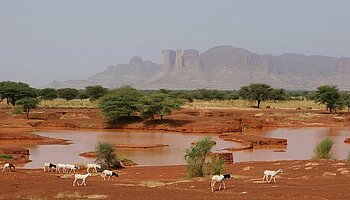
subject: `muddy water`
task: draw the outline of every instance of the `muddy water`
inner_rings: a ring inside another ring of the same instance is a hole
[[[65,131],[50,131],[38,132],[39,135],[71,140],[72,144],[68,145],[49,145],[27,146],[30,151],[30,158],[33,162],[26,164],[25,168],[34,168],[41,167],[44,162],[63,163],[91,163],[95,159],[90,159],[79,156],[80,153],[94,151],[97,142],[109,142],[115,144],[165,144],[170,146],[150,149],[118,149],[118,153],[126,156],[135,162],[142,166],[161,165],[171,165],[184,164],[184,149],[188,148],[192,142],[197,141],[205,135],[199,135],[172,133],[129,131]],[[288,141],[288,146],[283,149],[287,152],[273,152],[282,149],[277,147],[263,148],[251,150],[235,152],[234,155],[235,162],[248,161],[284,160],[303,159],[308,159],[312,158],[314,145],[326,137],[331,137],[336,141],[333,150],[334,155],[340,159],[345,159],[348,155],[350,151],[350,145],[343,142],[345,138],[350,137],[350,129],[322,128],[305,128],[297,129],[279,128],[279,129],[268,131],[262,134],[271,137],[286,138]],[[239,146],[239,144],[231,142],[224,141],[216,135],[211,135],[218,144],[212,149],[215,151],[221,151],[226,147]]]
[[[350,137],[350,128],[281,128],[269,131],[268,131],[262,135],[269,137],[285,138],[288,142],[287,148],[279,147],[262,148],[258,149],[235,152],[234,155],[236,161],[254,161],[277,160],[302,160],[311,159],[313,156],[313,151],[316,144],[322,140],[327,137],[332,138],[335,142],[333,149],[333,155],[338,159],[346,159],[350,151],[350,144],[344,143],[344,139]],[[287,152],[274,152],[279,150],[284,150]]]
[[[30,151],[30,156],[31,162],[25,165],[26,168],[33,168],[42,167],[44,162],[63,163],[91,163],[95,160],[79,156],[80,153],[94,151],[95,147],[98,142],[107,142],[115,144],[164,144],[170,146],[157,148],[141,149],[118,149],[117,152],[122,155],[129,157],[128,158],[142,166],[169,165],[175,165],[182,164],[185,162],[183,158],[185,153],[184,150],[190,146],[192,142],[197,141],[206,135],[194,135],[164,132],[115,131],[68,131],[50,131],[38,132],[39,135],[43,136],[66,139],[71,140],[72,144],[68,145],[49,145],[27,146]],[[228,142],[221,139],[216,135],[210,135],[218,144],[213,148],[214,151],[219,150],[225,147],[235,145],[231,142]]]

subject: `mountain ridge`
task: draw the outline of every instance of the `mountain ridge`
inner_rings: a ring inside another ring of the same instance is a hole
[[[200,88],[217,89],[238,89],[242,86],[252,83],[265,83],[277,88],[293,89],[298,90],[311,90],[323,84],[336,85],[343,90],[350,90],[350,57],[336,57],[317,55],[308,55],[292,53],[284,53],[280,55],[264,54],[258,54],[242,48],[237,48],[230,46],[218,46],[209,49],[201,54],[196,49],[188,49],[183,51],[179,49],[175,50],[168,49],[162,51],[162,63],[158,64],[150,61],[143,61],[141,57],[133,57],[128,64],[119,64],[114,66],[110,66],[105,70],[85,80],[70,80],[62,82],[53,82],[44,87],[50,87],[59,88],[66,87],[83,88],[89,85],[101,85],[109,88],[118,87],[122,85],[128,85],[140,89],[158,89],[162,88],[173,89],[196,89]]]

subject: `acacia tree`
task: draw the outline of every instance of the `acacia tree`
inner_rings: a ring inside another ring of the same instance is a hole
[[[269,98],[275,102],[277,101],[275,100],[285,100],[286,98],[286,91],[283,89],[272,89],[270,95],[270,97]]]
[[[39,91],[39,96],[43,99],[48,100],[52,100],[57,98],[58,96],[58,91],[56,89],[52,88],[45,88]]]
[[[126,116],[130,116],[138,111],[140,107],[140,98],[141,96],[139,92],[135,89],[129,86],[123,86],[119,88],[114,90],[113,90],[109,93],[100,99],[99,106],[102,110],[102,112],[106,118],[108,122],[112,123],[117,122],[119,117]]]
[[[98,99],[106,94],[108,90],[100,85],[96,85],[98,86],[89,86],[85,87],[86,94],[87,94],[91,101],[94,101]]]
[[[40,101],[36,98],[30,97],[26,97],[24,98],[23,98],[17,101],[18,106],[19,105],[22,105],[23,109],[23,110],[26,114],[27,115],[27,119],[29,119],[29,114],[30,110],[36,108],[39,102]]]
[[[79,91],[79,90],[72,88],[62,88],[64,89],[59,89],[58,91],[59,97],[64,99],[68,101],[74,99],[78,97]]]
[[[175,108],[174,110],[179,109],[183,102],[181,100],[174,98],[170,98],[169,94],[161,93],[153,93],[143,97],[141,100],[141,108],[143,117],[147,118],[151,118],[154,119],[154,115],[159,115],[162,121],[163,116],[170,114]]]
[[[344,106],[346,106],[349,113],[350,109],[350,93],[346,93],[346,92],[342,94],[342,99]]]
[[[266,100],[270,98],[271,92],[273,90],[270,85],[264,84],[259,84],[253,83],[248,86],[244,86],[240,88],[239,92],[239,96],[244,99],[253,100],[257,101],[257,107],[259,108],[262,101]]]
[[[323,85],[319,87],[318,87],[316,92],[314,96],[314,100],[319,103],[325,104],[328,110],[332,113],[338,108],[341,107],[342,102],[341,95],[337,87],[335,86],[327,85]]]
[[[37,93],[35,89],[30,87],[28,84],[20,82],[19,82],[3,81],[5,82],[0,82],[0,101],[6,99],[8,105],[10,104],[14,106],[15,106],[17,101],[20,99],[27,97],[37,97]]]

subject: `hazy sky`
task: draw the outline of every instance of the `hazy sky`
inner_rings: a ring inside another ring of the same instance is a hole
[[[0,0],[0,81],[8,80],[25,82],[35,87],[47,84],[53,80],[85,79],[103,70],[109,65],[114,65],[120,63],[127,63],[132,56],[140,56],[144,59],[160,63],[161,49],[192,48],[203,52],[212,47],[222,45],[231,45],[235,47],[241,47],[260,54],[270,53],[275,55],[285,52],[301,53],[309,55],[350,56],[350,1],[346,0],[137,0],[112,1],[102,0],[89,1],[85,0],[59,0],[55,1],[43,0],[18,1],[14,0]]]

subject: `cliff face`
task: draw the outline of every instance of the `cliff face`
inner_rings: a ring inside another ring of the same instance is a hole
[[[314,89],[319,86],[325,84],[329,84],[338,85],[340,89],[346,90],[350,90],[350,57],[340,58],[314,55],[310,56],[287,53],[275,56],[271,55],[262,55],[256,54],[241,48],[236,48],[229,46],[221,46],[212,48],[201,54],[197,50],[189,49],[183,51],[179,49],[175,50],[162,50],[162,64],[158,65],[149,61],[144,61],[139,57],[135,57],[131,59],[129,64],[123,64],[108,67],[105,71],[98,74],[84,81],[79,81],[55,82],[60,87],[77,87],[77,85],[94,85],[98,84],[108,87],[117,87],[126,84],[142,89],[157,89],[161,88],[178,89],[196,89],[201,88],[224,89],[238,89],[242,86],[252,83],[267,83],[277,88],[296,89]]]

